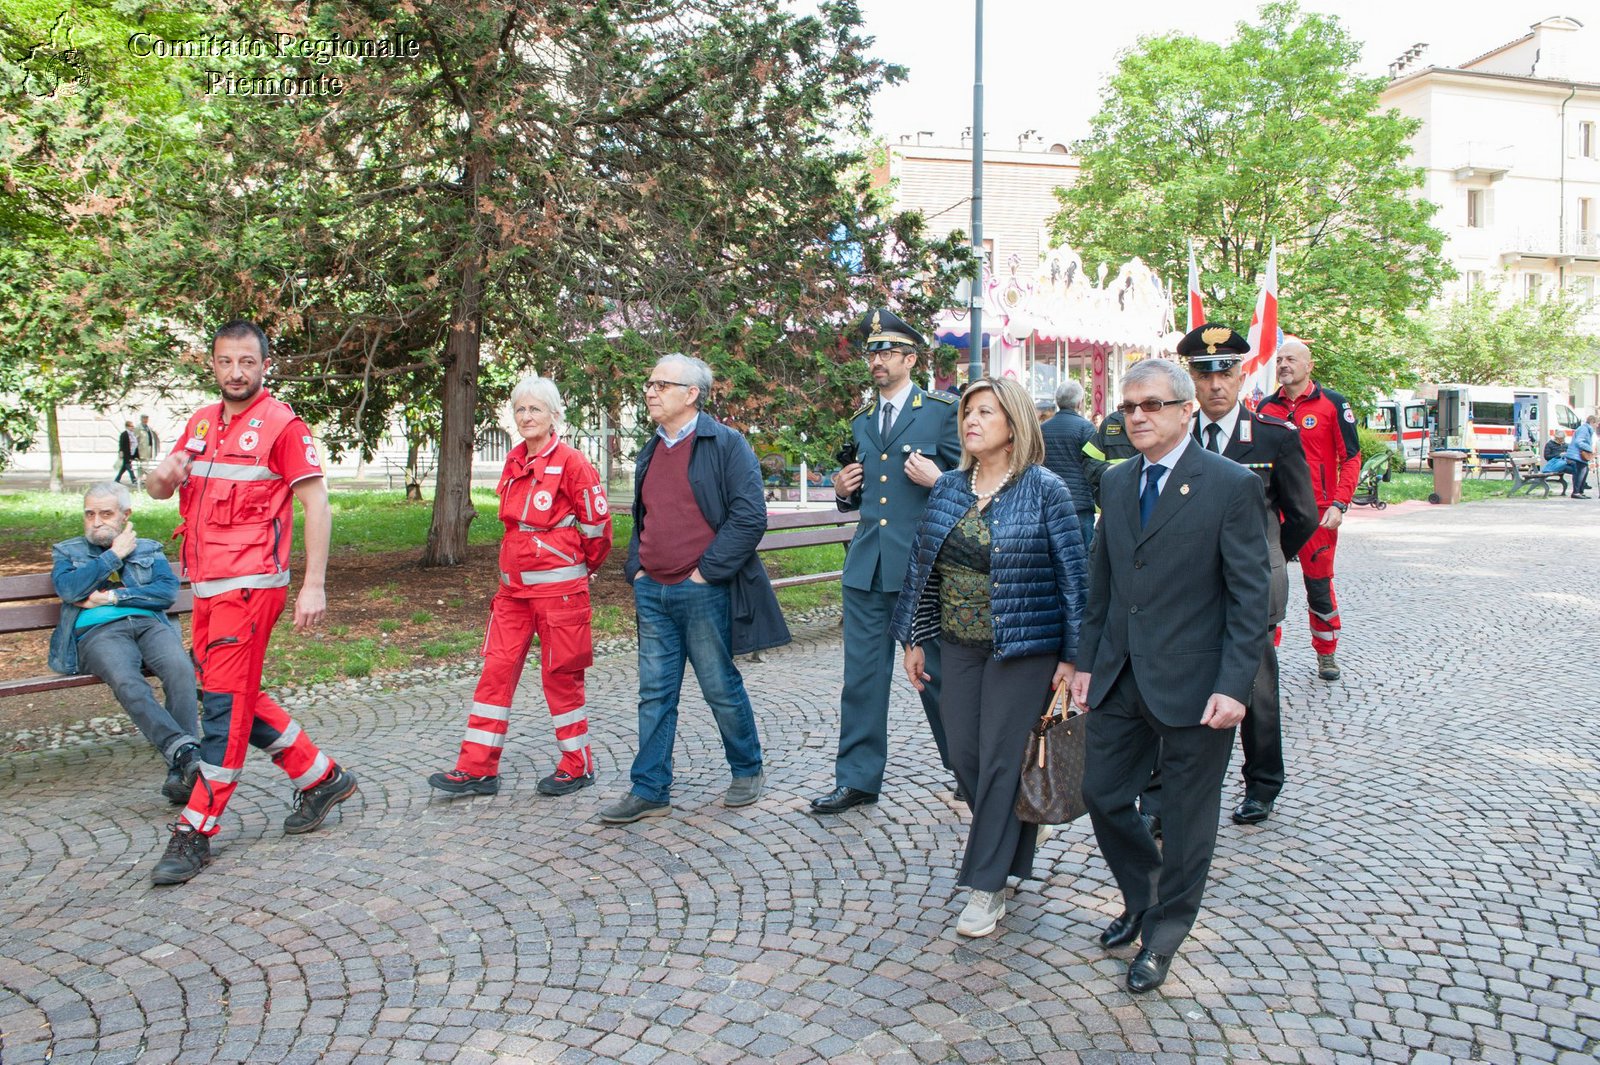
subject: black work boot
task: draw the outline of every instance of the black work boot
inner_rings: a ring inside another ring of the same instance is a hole
[[[285,819],[283,829],[286,834],[299,834],[311,832],[320,826],[333,806],[343,802],[356,792],[357,786],[355,775],[335,765],[333,771],[320,783],[310,788],[296,792],[292,811]]]
[[[176,752],[161,791],[164,797],[173,805],[182,805],[187,802],[199,774],[201,765],[200,750],[197,744],[190,743],[183,746]]]
[[[173,826],[172,836],[162,857],[153,870],[152,881],[155,885],[172,885],[186,882],[196,876],[211,859],[208,837],[196,831],[187,822],[179,822]]]

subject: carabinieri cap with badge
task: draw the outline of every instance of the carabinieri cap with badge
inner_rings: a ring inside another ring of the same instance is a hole
[[[1177,344],[1176,353],[1181,357],[1187,358],[1190,368],[1198,372],[1206,373],[1227,371],[1240,362],[1245,354],[1250,353],[1251,347],[1247,340],[1230,327],[1212,324],[1199,326],[1187,333]]]

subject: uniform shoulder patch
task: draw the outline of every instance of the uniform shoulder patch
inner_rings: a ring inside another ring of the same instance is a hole
[[[924,392],[924,395],[930,399],[947,404],[953,404],[957,402],[958,398],[955,394],[941,390],[930,390]]]
[[[875,401],[870,401],[852,413],[851,418],[852,421],[869,412],[875,405]]]

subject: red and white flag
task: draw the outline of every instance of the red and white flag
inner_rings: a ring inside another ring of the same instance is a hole
[[[1188,244],[1189,259],[1188,268],[1188,294],[1189,312],[1188,327],[1190,331],[1204,324],[1206,320],[1200,288],[1199,273],[1192,239]]]
[[[1275,356],[1282,335],[1279,327],[1276,258],[1276,245],[1274,241],[1269,254],[1268,264],[1247,336],[1251,350],[1245,357],[1242,368],[1242,380],[1240,396],[1243,402],[1253,410],[1262,399],[1277,390]]]

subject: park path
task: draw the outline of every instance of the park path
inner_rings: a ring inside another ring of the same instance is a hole
[[[962,895],[953,882],[963,829],[909,690],[896,684],[893,759],[883,802],[825,822],[804,813],[805,800],[830,786],[840,649],[837,626],[818,623],[744,671],[757,705],[772,783],[759,805],[731,812],[716,803],[727,776],[709,714],[691,686],[683,708],[672,816],[627,827],[603,827],[593,815],[623,787],[633,739],[633,659],[604,658],[591,675],[590,703],[602,784],[565,800],[536,796],[550,746],[525,686],[499,797],[446,802],[431,798],[424,774],[450,764],[471,684],[457,680],[380,693],[351,692],[295,709],[314,735],[361,776],[362,792],[314,836],[281,837],[287,784],[254,755],[208,870],[188,886],[153,890],[147,880],[170,819],[154,754],[132,737],[0,760],[0,1062],[118,1062],[856,1062],[1029,1061],[1594,1062],[1600,1053],[1600,701],[1593,635],[1600,631],[1598,509],[1551,498],[1420,509],[1350,525],[1341,547],[1342,683],[1317,682],[1297,595],[1282,655],[1290,780],[1273,821],[1247,830],[1225,822],[1202,918],[1161,992],[1134,998],[1121,989],[1129,950],[1107,957],[1093,937],[1121,907],[1084,823],[1058,830],[994,938],[963,942],[952,932]]]

